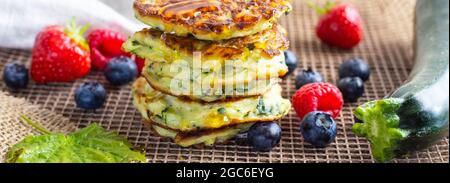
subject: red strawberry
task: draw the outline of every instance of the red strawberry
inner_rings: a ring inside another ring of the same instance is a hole
[[[299,90],[296,93],[293,97],[292,102],[293,102],[293,106],[297,114],[301,119],[309,113],[315,111],[320,111],[328,113],[335,119],[340,113],[343,107],[343,97],[339,89],[333,85],[328,83],[313,83],[304,86]]]
[[[88,35],[88,41],[91,48],[91,54],[92,64],[95,69],[103,71],[106,67],[106,66],[110,59],[115,57],[122,56],[130,56],[123,51],[122,50],[122,44],[126,41],[127,37],[119,32],[114,31],[105,29],[97,29],[93,31]]]
[[[316,30],[317,35],[323,42],[336,47],[344,49],[350,49],[356,46],[361,42],[363,38],[362,19],[360,15],[355,7],[349,4],[343,4],[335,6],[334,3],[329,3],[323,8],[317,7],[313,5],[322,16]]]
[[[91,66],[90,52],[88,44],[82,35],[89,29],[89,24],[80,28],[76,26],[75,19],[66,28],[59,26],[53,26],[47,27],[37,35],[32,53],[31,76],[34,81],[39,84],[45,84],[51,82],[70,82],[85,76],[90,72]]]
[[[137,56],[135,56],[135,61],[138,68],[138,72],[141,73],[142,73],[143,68],[145,65],[145,59],[141,58]]]

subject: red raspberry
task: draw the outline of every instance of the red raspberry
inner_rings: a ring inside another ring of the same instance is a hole
[[[333,85],[328,83],[313,83],[304,86],[299,90],[295,94],[292,99],[294,108],[296,112],[301,119],[309,113],[315,111],[320,111],[331,114],[334,119],[340,114],[343,107],[343,97],[339,89]]]
[[[137,56],[135,56],[135,61],[138,68],[138,72],[141,73],[142,73],[143,68],[145,65],[145,59],[141,58]]]
[[[122,49],[122,44],[126,41],[127,37],[119,32],[114,31],[105,29],[97,29],[93,31],[88,35],[88,42],[91,49],[91,56],[92,64],[95,69],[103,71],[106,67],[107,64],[111,58],[122,56],[129,56]]]

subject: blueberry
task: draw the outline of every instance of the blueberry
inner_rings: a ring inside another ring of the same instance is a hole
[[[296,88],[299,89],[305,85],[312,83],[317,83],[324,82],[324,78],[323,77],[320,73],[316,72],[315,72],[310,68],[306,69],[308,70],[303,70],[300,72],[298,74],[296,78]]]
[[[106,90],[105,89],[101,84],[92,82],[88,82],[90,83],[85,83],[80,86],[75,92],[75,100],[78,107],[83,109],[90,110],[94,110],[99,108],[102,107],[106,100],[107,96]]]
[[[138,74],[138,70],[136,64],[132,59],[128,57],[120,56],[121,57],[116,57],[111,59],[110,62],[109,61],[105,70],[105,76],[108,81],[113,85],[118,86],[127,84],[131,82],[135,79]]]
[[[323,148],[334,141],[336,137],[337,133],[337,126],[335,122],[332,118],[331,115],[323,112],[319,112],[315,111],[317,112],[312,112],[306,115],[301,124],[300,130],[305,140],[305,141],[309,143],[315,147]]]
[[[281,136],[281,130],[280,126],[276,123],[275,122],[265,123],[261,122],[253,125],[250,129],[247,135],[249,145],[253,147],[253,150],[263,152],[267,152],[269,151],[273,148],[280,142]]]
[[[10,63],[5,65],[3,73],[3,78],[5,83],[9,88],[14,89],[23,89],[27,87],[29,79],[28,70],[25,66],[17,63]]]
[[[364,82],[358,77],[347,77],[342,79],[341,79],[338,84],[338,87],[342,93],[345,101],[348,102],[357,102],[358,99],[362,96],[363,96],[365,90],[364,87]]]
[[[283,77],[285,78],[292,74],[296,69],[298,65],[298,60],[296,56],[293,52],[289,51],[286,51],[284,52],[286,65],[288,66],[288,73]]]
[[[371,73],[369,65],[361,59],[357,58],[353,58],[346,61],[342,64],[341,65],[339,69],[339,74],[340,78],[351,77],[358,77],[362,79],[363,81],[367,81],[369,78]]]

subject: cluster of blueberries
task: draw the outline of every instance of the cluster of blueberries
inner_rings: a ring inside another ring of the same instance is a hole
[[[138,70],[134,60],[128,57],[120,56],[110,60],[104,73],[105,78],[112,84],[110,85],[118,86],[125,85],[131,82],[136,78],[138,74]],[[107,98],[107,92],[104,86],[97,82],[89,82],[81,85],[75,92],[75,100],[78,107],[87,110],[94,110],[102,107],[105,102]],[[17,63],[10,63],[5,65],[3,75],[3,79],[6,85],[10,88],[14,90],[22,89],[26,88],[29,82],[29,73],[27,68],[23,64]]]
[[[370,67],[364,60],[357,58],[352,58],[345,61],[340,65],[339,72],[340,79],[338,83],[338,87],[343,95],[345,102],[356,102],[365,92],[364,82],[368,80],[371,73]],[[330,115],[322,112],[311,112],[302,120],[300,129],[305,141],[309,143],[315,147],[322,148],[333,142],[337,134],[337,127],[336,123]],[[245,138],[240,138],[239,140],[245,139],[253,148],[256,151],[260,151],[264,152],[269,151],[280,142],[282,129],[277,123],[273,122],[274,123],[258,123],[251,127]],[[310,69],[302,70],[297,74],[295,81],[296,89],[298,89],[310,83],[325,82],[323,75]],[[296,69],[299,62],[294,53],[290,51],[285,51],[286,63],[288,65],[289,71],[285,78],[292,74]]]
[[[365,90],[364,83],[369,79],[371,72],[370,66],[363,60],[359,58],[352,58],[345,61],[340,65],[339,70],[339,75],[340,79],[337,86],[341,91],[346,102],[352,103],[357,101],[364,94]],[[295,83],[297,90],[307,84],[321,82],[325,82],[323,75],[318,72],[315,72],[311,68],[304,70],[300,71],[296,77]],[[290,70],[289,73],[293,72],[297,66],[298,62],[294,54],[290,52],[287,52],[286,55],[287,60],[286,61]]]

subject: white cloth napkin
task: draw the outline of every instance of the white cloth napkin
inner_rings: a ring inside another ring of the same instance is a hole
[[[144,26],[133,20],[132,9],[132,0],[43,0],[0,0],[0,47],[8,48],[31,49],[33,45],[36,34],[45,27],[51,25],[64,25],[75,16],[78,24],[90,23],[94,27],[105,27],[114,28],[125,33],[130,34],[140,29]]]

